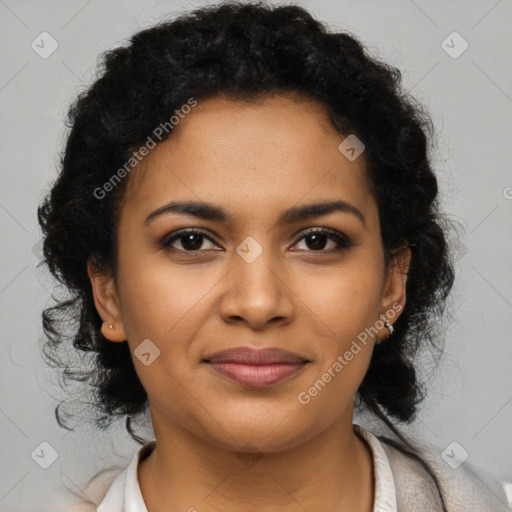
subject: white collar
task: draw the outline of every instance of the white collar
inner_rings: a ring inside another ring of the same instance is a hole
[[[380,441],[372,432],[357,424],[353,424],[354,431],[367,442],[373,455],[374,476],[375,480],[374,505],[373,512],[397,512],[396,487],[390,463],[387,455]]]

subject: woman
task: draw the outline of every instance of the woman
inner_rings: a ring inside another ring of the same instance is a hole
[[[354,36],[330,32],[300,7],[229,3],[200,9],[134,35],[128,46],[105,53],[104,73],[70,110],[71,127],[59,176],[38,214],[44,234],[44,255],[49,268],[75,296],[42,314],[53,360],[62,343],[57,321],[68,309],[79,321],[72,346],[93,355],[91,368],[65,371],[93,384],[100,428],[125,415],[128,430],[142,445],[126,469],[112,476],[94,479],[85,492],[91,504],[73,510],[156,512],[174,510],[297,511],[505,511],[509,504],[503,484],[475,476],[467,463],[454,470],[435,454],[411,445],[394,424],[412,421],[424,394],[415,374],[416,354],[426,343],[436,348],[439,322],[455,277],[437,200],[437,182],[428,157],[430,119],[400,88],[400,71],[369,57]],[[389,428],[390,436],[378,436],[352,421],[355,410],[371,412]],[[130,422],[149,409],[156,440],[147,443],[134,434]]]

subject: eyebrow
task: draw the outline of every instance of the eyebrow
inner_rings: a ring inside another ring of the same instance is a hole
[[[351,214],[357,217],[366,228],[366,221],[364,216],[358,208],[342,200],[335,200],[300,206],[296,206],[289,209],[282,213],[278,221],[279,225],[291,224],[303,220],[315,217],[324,216],[338,211]],[[144,221],[143,225],[148,226],[152,220],[161,215],[169,212],[194,216],[206,220],[224,222],[230,222],[234,220],[234,217],[221,207],[206,202],[188,201],[174,201],[160,207],[149,214]]]

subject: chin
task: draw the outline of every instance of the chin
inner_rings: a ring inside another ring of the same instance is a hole
[[[203,426],[203,432],[207,431],[208,440],[227,449],[244,452],[279,452],[293,448],[306,441],[314,435],[312,426],[305,426],[301,429],[294,414],[280,409],[269,420],[265,415],[255,411],[250,415],[237,415],[236,411],[230,410],[220,416],[223,420],[220,425],[216,421]]]

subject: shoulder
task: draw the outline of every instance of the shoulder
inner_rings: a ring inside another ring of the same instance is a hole
[[[512,484],[500,481],[485,473],[472,464],[466,461],[459,465],[455,464],[451,466],[441,457],[441,450],[431,445],[425,445],[418,451],[421,458],[430,465],[440,484],[448,510],[455,512],[480,512],[484,510],[490,512],[510,512],[512,505]],[[395,482],[398,508],[406,510],[420,510],[416,507],[421,504],[421,511],[439,510],[440,500],[433,480],[420,463],[393,446],[384,439],[378,438],[388,457]]]
[[[95,475],[85,486],[73,486],[73,489],[65,485],[60,486],[56,491],[52,500],[52,511],[59,512],[109,512],[123,512],[125,508],[125,494],[129,494],[130,500],[140,503],[142,499],[139,495],[137,479],[137,470],[139,462],[150,453],[156,445],[155,441],[150,441],[139,448],[133,455],[128,464],[123,468],[108,468]]]
[[[94,476],[93,480],[83,485],[67,484],[63,483],[52,492],[51,507],[47,510],[52,510],[58,512],[96,512],[99,505],[115,481],[119,481],[127,470],[120,468],[110,468],[102,471]]]

